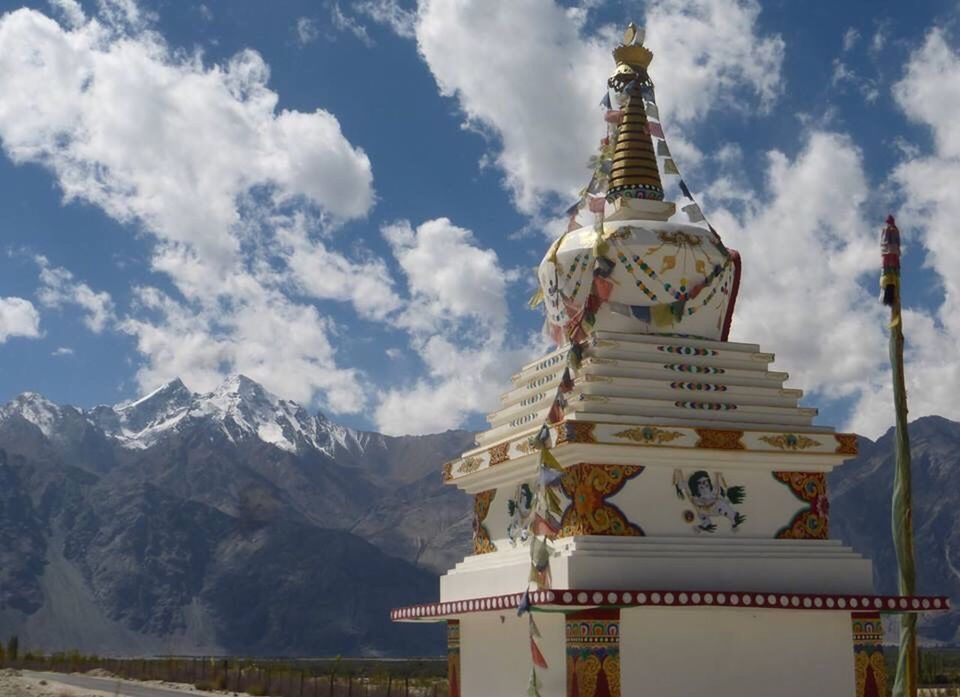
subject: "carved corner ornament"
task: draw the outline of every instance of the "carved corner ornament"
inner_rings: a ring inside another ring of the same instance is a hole
[[[487,517],[496,494],[496,488],[477,493],[474,497],[473,542],[473,554],[484,554],[493,552],[497,549],[484,523]]]
[[[829,539],[829,502],[827,492],[827,482],[825,472],[772,472],[774,479],[786,485],[797,498],[808,505],[796,513],[789,523],[775,534],[776,539]]]
[[[621,491],[628,481],[637,476],[644,470],[644,466],[579,463],[566,469],[561,479],[561,485],[565,494],[570,501],[562,516],[560,536],[588,535],[637,536],[646,535],[641,527],[630,521],[617,506],[609,502],[607,498]]]

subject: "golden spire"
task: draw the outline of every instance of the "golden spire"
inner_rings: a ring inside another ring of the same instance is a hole
[[[643,33],[631,22],[625,33],[623,43],[613,51],[617,66],[607,85],[621,96],[622,118],[617,132],[609,180],[607,199],[625,198],[646,199],[659,201],[663,199],[663,189],[644,104],[644,92],[652,91],[652,84],[646,71],[653,57],[652,52],[642,45]]]

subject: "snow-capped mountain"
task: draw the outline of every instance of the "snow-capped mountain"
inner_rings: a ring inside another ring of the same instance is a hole
[[[379,435],[363,433],[333,423],[321,415],[314,415],[295,402],[278,398],[258,383],[243,375],[228,377],[214,392],[194,393],[178,378],[133,401],[123,402],[114,406],[99,406],[87,411],[57,405],[35,393],[24,393],[0,409],[0,421],[15,415],[38,427],[47,438],[54,438],[61,432],[64,419],[80,416],[126,449],[147,449],[170,435],[204,422],[216,425],[220,432],[232,442],[253,437],[291,453],[301,453],[313,449],[335,458],[342,452],[354,455],[362,453],[368,443]]]
[[[443,637],[390,624],[388,608],[434,596],[437,571],[451,566],[468,551],[471,507],[465,494],[441,484],[440,465],[470,446],[472,435],[461,431],[429,436],[390,437],[346,428],[268,391],[248,377],[234,375],[210,393],[195,393],[177,379],[134,401],[86,410],[60,405],[28,392],[0,407],[0,637],[16,633],[31,646],[104,652],[204,652],[311,654],[355,652],[430,651],[440,646]]]

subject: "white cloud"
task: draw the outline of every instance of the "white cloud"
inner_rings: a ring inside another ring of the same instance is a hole
[[[332,25],[339,31],[351,34],[367,47],[372,47],[374,43],[365,27],[353,17],[345,14],[342,10],[338,2],[333,1],[330,8]]]
[[[371,166],[366,154],[345,139],[336,116],[319,108],[311,113],[277,109],[278,95],[268,87],[269,69],[257,52],[245,49],[225,63],[206,65],[200,56],[171,50],[157,32],[143,29],[152,19],[131,0],[100,0],[98,17],[67,29],[38,12],[23,8],[0,17],[0,142],[14,163],[36,162],[51,170],[66,198],[91,202],[119,221],[135,225],[154,241],[152,269],[168,277],[177,293],[141,288],[133,315],[120,319],[117,326],[134,336],[144,361],[137,375],[142,388],[176,375],[200,389],[212,389],[226,373],[242,372],[264,383],[270,390],[308,403],[313,398],[335,411],[358,411],[367,397],[357,371],[339,366],[329,336],[336,328],[310,304],[285,293],[306,277],[297,271],[298,253],[318,253],[350,283],[350,262],[334,251],[305,240],[290,250],[290,261],[277,251],[277,234],[289,230],[297,214],[309,215],[314,227],[328,229],[341,221],[366,215],[374,202]],[[56,283],[76,283],[52,274],[46,292],[50,304],[68,302]],[[93,310],[98,294],[82,297],[93,327],[107,321]],[[355,293],[338,298],[362,302]],[[357,277],[370,266],[360,265]]]
[[[453,225],[449,219],[441,218],[424,222],[415,229],[405,221],[386,226],[383,233],[403,271],[412,297],[403,322],[408,326],[429,328],[446,321],[471,318],[492,327],[503,328],[508,318],[505,298],[507,274],[501,267],[495,251],[478,247],[470,231]]]
[[[567,197],[582,187],[589,175],[584,165],[595,150],[603,129],[597,106],[613,63],[610,53],[620,31],[607,25],[588,35],[586,28],[587,11],[564,9],[551,0],[467,0],[455,3],[442,0],[421,0],[416,26],[417,43],[443,94],[456,98],[470,125],[495,136],[491,160],[504,172],[506,182],[521,212],[537,213],[552,193]],[[658,84],[667,126],[689,124],[705,117],[716,104],[739,105],[744,91],[754,93],[763,108],[771,104],[779,92],[783,42],[778,36],[758,37],[756,26],[760,5],[752,0],[658,0],[648,6],[646,19],[650,44],[656,55],[651,71]],[[681,132],[672,132],[672,145],[680,147],[690,167],[698,155]]]
[[[140,353],[153,359],[138,372],[138,380],[142,387],[154,387],[177,377],[182,377],[195,389],[208,392],[221,383],[225,373],[241,372],[287,398],[308,404],[318,390],[322,392],[324,404],[338,412],[355,412],[364,407],[365,393],[357,371],[338,367],[333,360],[334,349],[329,341],[331,324],[312,307],[293,303],[279,293],[256,285],[243,297],[220,299],[220,313],[194,304],[179,303],[155,288],[138,288],[137,299],[139,312],[124,319],[122,328],[135,337]]]
[[[655,56],[650,71],[658,87],[657,93],[668,125],[674,122],[689,123],[704,119],[714,108],[745,108],[744,93],[751,93],[758,99],[761,110],[769,108],[784,88],[780,73],[786,45],[779,35],[761,36],[757,34],[757,22],[762,6],[755,0],[656,0],[648,6],[646,17],[648,43]]]
[[[57,347],[51,354],[52,356],[57,357],[70,356],[74,355],[75,351],[71,348],[67,347]]]
[[[39,325],[39,314],[33,304],[25,299],[17,297],[0,298],[0,345],[12,337],[36,338],[41,335]]]
[[[911,287],[943,293],[943,302],[931,313],[914,307],[904,314],[904,332],[906,336],[906,376],[911,418],[934,414],[960,420],[960,410],[956,398],[960,385],[960,369],[956,349],[960,341],[960,254],[956,242],[956,222],[960,217],[960,202],[956,194],[955,182],[960,180],[960,125],[954,117],[960,105],[960,54],[950,46],[943,31],[935,28],[929,32],[923,44],[911,56],[902,78],[892,89],[896,101],[908,117],[929,127],[933,133],[934,151],[922,156],[915,146],[902,148],[904,159],[892,175],[890,184],[903,194],[904,203],[897,220],[907,243],[905,249],[908,256],[924,250],[927,272],[904,277],[904,283]],[[888,375],[884,373],[870,381],[869,391],[856,407],[852,422],[869,434],[882,431],[893,422],[891,389]]]
[[[415,228],[407,220],[385,226],[383,232],[403,272],[410,296],[405,309],[394,322],[408,331],[411,349],[422,360],[428,375],[410,385],[381,390],[374,416],[379,430],[388,434],[433,432],[459,426],[470,413],[492,409],[517,365],[529,359],[541,348],[533,336],[525,342],[509,340],[506,333],[507,314],[506,289],[514,274],[502,268],[495,252],[479,247],[469,231],[443,218],[424,222]]]
[[[848,137],[836,133],[812,132],[802,152],[792,160],[777,150],[767,154],[766,192],[752,196],[739,190],[731,197],[746,208],[739,216],[720,206],[719,200],[708,206],[712,220],[727,244],[741,252],[744,266],[742,286],[732,327],[732,340],[759,342],[764,349],[777,352],[777,366],[791,373],[791,384],[832,398],[860,396],[864,377],[881,371],[885,360],[882,307],[857,281],[866,274],[876,273],[878,251],[875,230],[859,212],[869,193],[861,155]]]
[[[850,27],[844,34],[842,41],[842,48],[844,52],[848,52],[853,49],[861,37],[860,33],[855,27]]]
[[[77,27],[81,25],[86,21],[86,17],[79,3],[75,0],[48,0],[50,6],[60,14],[69,27]]]
[[[308,113],[275,110],[277,95],[265,86],[270,72],[257,52],[243,50],[225,65],[206,68],[195,58],[178,61],[154,33],[112,40],[95,20],[70,32],[35,11],[21,10],[3,16],[0,22],[0,91],[7,96],[0,105],[0,134],[5,152],[16,162],[41,162],[56,174],[66,197],[89,200],[120,220],[138,220],[164,240],[189,244],[228,262],[238,251],[230,230],[237,221],[237,198],[254,186],[267,185],[277,202],[303,196],[337,217],[363,216],[373,202],[369,159],[343,139],[337,119],[324,110]],[[30,88],[44,83],[44,91]]]
[[[291,277],[301,291],[315,298],[350,301],[360,316],[382,321],[401,306],[401,301],[394,291],[391,274],[382,260],[377,258],[352,259],[328,249],[321,239],[310,239],[305,216],[299,215],[290,220],[290,224],[277,229],[278,250],[291,271]]]
[[[37,293],[37,297],[42,305],[49,308],[61,308],[67,305],[75,305],[84,311],[83,322],[93,333],[101,333],[114,319],[114,304],[109,293],[93,291],[87,284],[75,280],[73,274],[64,268],[51,266],[45,257],[37,256],[35,260],[39,266],[41,286]]]
[[[412,39],[415,35],[416,12],[401,7],[397,0],[362,0],[351,4],[353,9],[368,16],[375,21],[388,26],[399,36]]]
[[[307,17],[299,17],[296,22],[296,31],[299,43],[302,46],[308,45],[317,39],[319,35],[319,31],[314,20]]]

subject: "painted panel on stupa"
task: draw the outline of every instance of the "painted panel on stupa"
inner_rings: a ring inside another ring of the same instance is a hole
[[[594,609],[568,615],[566,623],[567,697],[621,697],[620,667],[620,610],[608,610]]]
[[[674,471],[673,484],[676,496],[691,506],[683,511],[684,521],[690,524],[694,531],[700,533],[713,533],[717,531],[719,519],[724,518],[729,521],[731,530],[736,531],[746,522],[746,515],[737,510],[736,506],[746,499],[746,488],[741,485],[728,486],[724,474],[717,472],[712,475],[704,470],[697,470],[687,475],[680,468]]]
[[[496,488],[474,494],[473,541],[473,554],[483,554],[496,551],[496,547],[485,524],[485,520],[489,514],[492,503],[496,495]]]
[[[561,479],[561,485],[565,494],[570,501],[562,516],[560,536],[587,535],[640,536],[646,534],[639,525],[631,521],[625,512],[607,499],[623,489],[628,481],[638,476],[645,467],[634,465],[610,465],[581,463],[566,469]]]
[[[887,682],[886,665],[883,652],[883,629],[881,617],[878,613],[852,613],[852,628],[855,658],[854,662],[856,697],[884,697],[887,693]]]
[[[798,499],[807,505],[796,513],[787,525],[777,532],[776,539],[829,539],[829,506],[826,475],[821,472],[773,472],[773,478],[777,481],[785,484]]]

